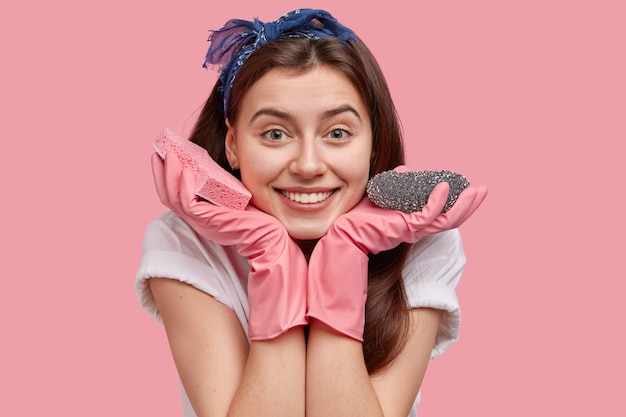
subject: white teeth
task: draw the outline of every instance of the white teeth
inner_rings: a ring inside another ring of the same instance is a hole
[[[332,195],[332,191],[328,192],[314,193],[297,193],[282,191],[283,195],[290,200],[303,204],[311,204],[320,202],[325,200]]]

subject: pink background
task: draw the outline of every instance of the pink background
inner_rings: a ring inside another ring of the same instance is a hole
[[[149,167],[150,141],[164,127],[187,134],[216,74],[201,68],[209,29],[218,28],[230,17],[272,19],[299,6],[326,8],[360,35],[379,58],[404,123],[412,167],[424,169],[455,169],[491,189],[484,205],[462,229],[469,261],[459,292],[465,318],[459,342],[432,364],[426,378],[420,416],[626,416],[623,397],[626,343],[623,336],[625,277],[620,258],[624,256],[624,152],[619,145],[626,139],[626,12],[621,1],[492,0],[411,2],[315,1],[301,2],[216,1],[36,1],[2,5],[0,101],[4,147],[0,169],[2,200],[2,285],[0,307],[0,415],[181,416],[177,380],[162,327],[139,308],[133,286],[143,230],[149,221],[163,211],[154,192]]]

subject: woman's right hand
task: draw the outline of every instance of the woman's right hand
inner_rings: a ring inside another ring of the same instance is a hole
[[[183,219],[201,236],[226,246],[235,245],[239,253],[247,258],[251,268],[248,278],[249,321],[248,326],[250,340],[264,340],[276,337],[294,326],[306,324],[306,284],[307,264],[303,253],[278,220],[250,205],[244,211],[218,206],[198,198],[195,194],[195,183],[192,171],[183,167],[175,153],[169,151],[163,160],[155,153],[152,157],[152,170],[157,192],[162,203]]]

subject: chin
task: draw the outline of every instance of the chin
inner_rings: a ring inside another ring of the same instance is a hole
[[[326,233],[326,231],[322,232],[324,233],[317,232],[319,233],[307,232],[288,232],[290,237],[294,240],[297,241],[316,241],[323,237]]]
[[[323,226],[317,225],[314,227],[305,227],[287,228],[287,231],[291,238],[297,241],[316,241],[323,237],[328,231],[329,226]]]

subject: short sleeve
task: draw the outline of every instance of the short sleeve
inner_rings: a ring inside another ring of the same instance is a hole
[[[446,311],[440,324],[431,356],[431,360],[440,355],[458,340],[459,331],[461,322],[461,312],[456,292],[466,261],[460,234],[457,228],[429,236],[413,245],[408,257],[403,274],[408,301],[411,308],[432,308]]]
[[[162,321],[147,280],[154,277],[174,279],[184,282],[210,295],[233,310],[241,321],[243,329],[247,329],[248,308],[246,286],[249,267],[245,259],[237,254],[234,247],[224,247],[198,236],[190,226],[172,212],[167,212],[149,224],[144,233],[140,263],[135,279],[135,287],[140,306],[161,323]]]

